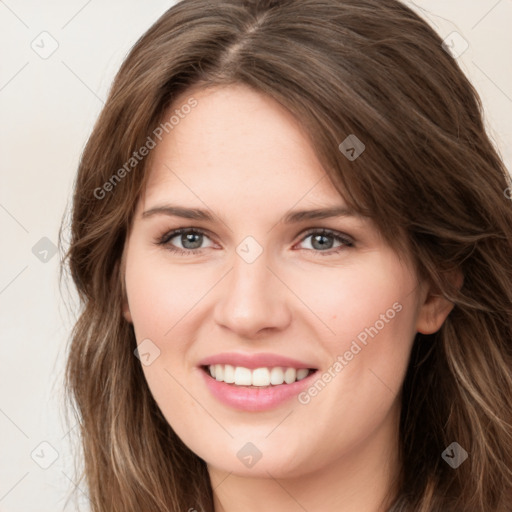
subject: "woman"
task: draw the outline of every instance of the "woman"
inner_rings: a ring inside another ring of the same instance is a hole
[[[184,0],[167,11],[139,40],[124,62],[82,156],[75,187],[69,267],[84,306],[70,346],[66,383],[80,422],[86,481],[93,511],[299,511],[512,511],[512,208],[506,193],[511,179],[483,127],[479,97],[435,32],[411,10],[395,0],[290,0],[286,1]]]

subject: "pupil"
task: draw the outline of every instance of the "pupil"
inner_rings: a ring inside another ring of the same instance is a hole
[[[182,240],[181,240],[184,247],[188,249],[195,249],[200,247],[201,245],[201,239],[202,235],[199,234],[190,233],[182,235]],[[199,240],[194,241],[194,237],[197,237]],[[187,243],[191,242],[192,246],[188,246]]]
[[[313,241],[312,243],[313,247],[321,249],[327,249],[331,248],[332,244],[332,242],[331,240],[331,244],[327,243],[322,243],[318,246],[320,247],[315,247],[315,242],[319,239],[327,240],[331,237],[329,237],[325,235],[317,235],[313,237]]]

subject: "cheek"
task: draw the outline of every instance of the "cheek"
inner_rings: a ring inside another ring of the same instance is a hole
[[[414,299],[414,278],[405,267],[402,267],[394,254],[382,251],[361,259],[361,261],[342,264],[337,268],[320,268],[315,272],[297,272],[287,275],[287,282],[294,282],[293,291],[309,309],[310,313],[305,310],[305,315],[312,319],[311,313],[316,317],[313,321],[321,340],[325,346],[335,350],[348,349],[352,340],[358,337],[364,342],[365,338],[370,336],[367,330],[376,324],[376,330],[388,332],[398,327],[404,317],[412,315],[414,307],[411,299]],[[402,313],[407,304],[407,314]]]
[[[193,315],[194,306],[198,303],[210,286],[202,279],[198,275],[193,266],[187,266],[181,267],[168,264],[162,256],[151,258],[152,254],[143,257],[134,251],[131,258],[127,258],[126,271],[126,286],[130,310],[136,335],[138,341],[146,337],[155,338],[156,343],[162,342],[172,336],[181,323],[185,324]]]
[[[125,278],[130,311],[137,344],[144,343],[151,355],[151,364],[143,364],[142,368],[148,384],[155,399],[163,408],[164,413],[175,410],[174,404],[179,411],[193,410],[196,405],[179,384],[186,378],[190,378],[189,370],[196,371],[189,364],[188,351],[195,338],[195,328],[201,324],[201,299],[216,280],[216,276],[206,272],[198,272],[197,267],[193,265],[171,265],[160,251],[149,253],[134,247],[127,257]]]
[[[187,326],[194,321],[194,306],[205,292],[205,286],[200,284],[200,279],[193,279],[193,266],[185,268],[166,264],[165,258],[145,254],[134,249],[127,257],[125,278],[130,311],[137,343],[144,347],[144,352],[151,354],[148,362],[141,357],[142,370],[152,395],[169,423],[182,432],[194,431],[198,414],[197,404],[181,385],[187,373],[186,356],[191,337],[186,332]]]
[[[347,267],[317,275],[314,280],[307,276],[297,277],[296,284],[317,317],[323,320],[324,325],[317,321],[319,339],[327,355],[325,382],[330,391],[324,392],[322,384],[318,385],[319,393],[312,388],[311,395],[304,396],[304,403],[310,398],[325,406],[325,410],[339,411],[334,416],[347,417],[364,422],[369,416],[379,410],[383,414],[392,404],[401,387],[415,334],[416,309],[415,278],[391,253],[382,252],[359,266]],[[339,399],[344,403],[340,407]]]

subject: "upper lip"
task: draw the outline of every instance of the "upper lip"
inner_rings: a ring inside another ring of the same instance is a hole
[[[237,366],[253,369],[265,367],[286,367],[298,369],[302,368],[315,369],[314,366],[306,362],[284,356],[278,354],[266,353],[256,353],[252,354],[236,353],[220,353],[204,358],[199,362],[199,366],[206,366],[218,364],[228,364],[236,367]]]

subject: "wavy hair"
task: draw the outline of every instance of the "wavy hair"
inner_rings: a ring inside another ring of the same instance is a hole
[[[151,153],[115,180],[114,176],[147,141],[177,97],[191,88],[243,84],[278,101],[302,123],[326,172],[350,207],[372,218],[387,241],[400,254],[410,250],[419,276],[455,305],[439,331],[429,336],[417,333],[403,387],[399,433],[401,472],[399,491],[389,512],[511,512],[512,502],[512,204],[506,193],[512,182],[500,156],[484,128],[481,100],[454,58],[443,50],[441,37],[421,18],[398,0],[182,0],[167,11],[134,45],[116,76],[106,102],[81,156],[73,196],[70,245],[63,263],[78,291],[81,308],[70,341],[66,372],[67,397],[79,422],[83,471],[93,512],[173,512],[194,509],[213,512],[213,495],[205,462],[185,446],[164,418],[148,388],[138,359],[133,354],[136,344],[133,328],[123,317],[124,279],[121,268],[125,240],[151,164]],[[455,470],[442,459],[441,452],[455,440],[470,454],[467,460]],[[338,147],[352,133],[367,146],[362,156],[350,162]],[[463,274],[463,284],[457,288],[447,276],[455,270]]]

